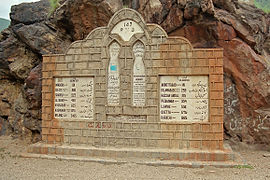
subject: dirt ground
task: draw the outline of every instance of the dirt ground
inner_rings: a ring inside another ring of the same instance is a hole
[[[12,137],[4,136],[0,136],[0,179],[6,180],[13,179],[62,179],[111,179],[115,180],[134,179],[148,179],[161,180],[165,179],[204,180],[215,179],[230,180],[234,179],[239,180],[243,179],[244,180],[270,180],[270,146],[268,151],[256,150],[251,147],[235,146],[235,151],[239,152],[248,165],[249,166],[244,166],[232,168],[219,168],[209,167],[192,169],[188,168],[155,166],[150,166],[134,164],[123,164],[119,165],[113,164],[107,165],[91,162],[69,161],[52,160],[28,158],[21,158],[16,155],[22,152],[26,152],[27,143],[24,142],[18,139],[13,139]]]

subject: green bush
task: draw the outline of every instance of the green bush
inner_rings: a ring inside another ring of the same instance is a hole
[[[254,5],[258,8],[263,10],[264,12],[269,13],[270,13],[270,4],[269,0],[254,0]]]
[[[50,2],[50,6],[49,17],[59,6],[59,0],[49,0]]]

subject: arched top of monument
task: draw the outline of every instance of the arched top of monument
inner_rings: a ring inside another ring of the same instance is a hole
[[[189,51],[193,50],[193,47],[189,40],[184,37],[180,36],[170,36],[169,38],[168,36],[167,43],[176,44],[181,44],[182,48],[185,46],[185,48],[181,50],[184,50]]]
[[[182,37],[169,37],[164,29],[160,26],[156,24],[146,24],[142,16],[136,11],[132,9],[127,8],[123,8],[114,14],[106,27],[102,27],[96,28],[89,33],[87,37],[83,40],[76,41],[71,44],[67,50],[65,54],[74,54],[74,49],[77,49],[75,54],[79,52],[82,48],[78,48],[79,46],[81,47],[82,45],[87,47],[94,46],[101,46],[109,37],[110,36],[119,36],[122,41],[127,42],[131,41],[135,38],[131,38],[136,34],[144,34],[145,38],[149,40],[149,42],[161,44],[162,43],[171,43],[173,44],[178,43],[182,43],[186,44],[186,49],[191,50],[193,49],[192,45],[186,38]]]

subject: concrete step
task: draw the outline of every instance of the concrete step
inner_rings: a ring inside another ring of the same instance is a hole
[[[177,166],[186,167],[202,167],[206,166],[225,167],[231,167],[244,164],[241,158],[238,154],[233,152],[229,145],[224,145],[224,150],[193,150],[185,149],[181,150],[173,149],[152,149],[130,148],[99,147],[92,147],[80,145],[69,145],[65,144],[61,145],[55,144],[50,144],[38,143],[31,145],[28,149],[28,153],[22,154],[22,157],[32,157],[50,159],[72,160],[87,161],[97,162],[104,163],[114,163],[118,164],[131,162],[133,163],[151,165]]]
[[[182,167],[191,168],[201,168],[209,166],[220,168],[230,168],[240,166],[245,166],[246,164],[241,161],[241,162],[232,161],[228,161],[224,162],[224,161],[219,162],[209,161],[177,161],[169,160],[139,159],[132,158],[126,159],[113,159],[105,157],[106,158],[99,158],[83,156],[65,155],[54,155],[26,153],[22,153],[20,157],[29,158],[37,158],[53,160],[57,160],[76,161],[93,162],[105,164],[119,164],[133,163],[141,165],[158,166]]]

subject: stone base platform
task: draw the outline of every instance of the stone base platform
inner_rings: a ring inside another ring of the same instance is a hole
[[[105,163],[114,163],[118,164],[127,163],[133,163],[158,166],[170,166],[187,167],[198,168],[206,166],[223,167],[233,167],[239,165],[245,165],[239,154],[233,152],[229,145],[224,145],[224,151],[218,150],[213,151],[203,150],[179,150],[157,149],[119,148],[98,147],[93,147],[78,145],[65,145],[49,144],[38,143],[32,145],[28,148],[28,152],[21,155],[22,157],[31,158],[59,159],[64,160],[70,160],[87,161]]]

